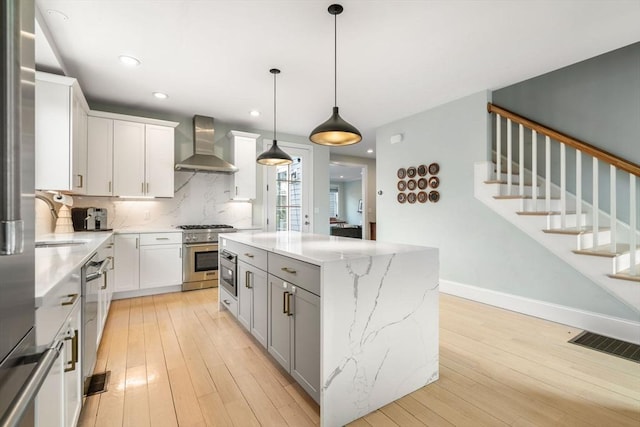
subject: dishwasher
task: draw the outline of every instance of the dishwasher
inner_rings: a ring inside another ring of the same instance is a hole
[[[107,257],[102,260],[97,252],[83,266],[81,270],[81,297],[82,319],[83,326],[81,339],[82,347],[82,366],[83,394],[87,394],[95,366],[97,353],[98,315],[98,309],[100,289],[105,285],[106,277],[106,272],[113,258]]]

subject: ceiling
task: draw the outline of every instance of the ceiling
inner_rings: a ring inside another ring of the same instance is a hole
[[[330,178],[330,182],[345,182],[358,181],[362,180],[362,176],[364,168],[355,166],[347,166],[334,163],[330,163],[330,168],[329,172]]]
[[[277,132],[305,136],[329,117],[333,103],[333,17],[326,11],[331,1],[307,0],[217,0],[201,1],[169,0],[36,0],[45,31],[53,45],[48,57],[40,47],[36,60],[40,64],[59,59],[66,74],[78,78],[87,98],[99,102],[188,117],[198,113],[251,129],[273,130],[273,78],[268,69],[276,67],[283,71],[278,77]],[[366,150],[375,148],[375,128],[390,122],[479,91],[502,87],[640,41],[640,1],[636,0],[494,0],[440,0],[410,1],[344,0],[344,12],[338,16],[338,103],[342,117],[360,129],[364,139],[359,145],[332,149],[333,153],[374,158]],[[138,67],[126,67],[117,60],[120,55],[131,55],[142,61]],[[170,97],[162,101],[151,96],[154,91],[166,92]],[[262,112],[258,118],[248,115],[252,109]]]

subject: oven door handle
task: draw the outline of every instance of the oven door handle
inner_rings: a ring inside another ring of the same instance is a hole
[[[188,249],[194,248],[211,247],[212,247],[212,250],[218,250],[218,244],[216,243],[192,243],[190,244],[183,244],[184,247]]]

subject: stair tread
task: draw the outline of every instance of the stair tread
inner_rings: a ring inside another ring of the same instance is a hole
[[[531,200],[534,198],[531,196],[527,195],[523,196],[519,195],[500,195],[496,196],[493,196],[493,198],[498,200],[505,199],[520,199]],[[547,199],[543,196],[539,196],[535,199],[541,201],[543,201]],[[560,198],[558,197],[551,197],[550,200],[560,200]]]
[[[539,216],[556,215],[561,215],[561,211],[517,211],[516,214],[519,215]],[[575,211],[566,211],[565,214],[569,215],[574,214],[575,214]]]
[[[636,266],[636,275],[631,275],[630,273],[630,269],[627,269],[614,274],[607,274],[608,277],[616,279],[627,280],[631,281],[638,282],[640,283],[640,264]]]
[[[543,229],[542,231],[546,233],[555,234],[578,235],[585,234],[593,232],[593,228],[589,226],[590,227],[583,227],[578,228],[574,227],[570,227],[563,229]],[[600,227],[597,231],[607,231],[610,229],[607,227]]]
[[[579,250],[573,250],[572,252],[577,254],[586,255],[605,257],[613,258],[630,252],[630,246],[627,244],[616,244],[616,248],[614,252],[611,251],[611,245],[607,244],[605,245],[601,245],[594,248],[585,249]]]

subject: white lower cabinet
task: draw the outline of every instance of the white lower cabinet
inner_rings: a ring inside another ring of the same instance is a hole
[[[115,291],[117,292],[156,288],[167,286],[178,285],[182,283],[182,233],[148,233],[146,234],[117,234],[115,242],[115,257],[117,261],[115,267]]]
[[[78,299],[75,303],[71,312],[61,328],[55,337],[56,341],[62,341],[64,345],[61,352],[43,384],[35,400],[35,427],[73,427],[77,423],[82,406],[82,389],[81,385],[82,377],[80,364],[81,356],[81,323],[80,300]],[[46,323],[46,315],[36,321],[36,328],[48,329],[52,327]]]
[[[267,344],[268,316],[268,284],[268,280],[266,272],[243,261],[238,261],[238,320],[256,339],[260,343],[266,348]]]

